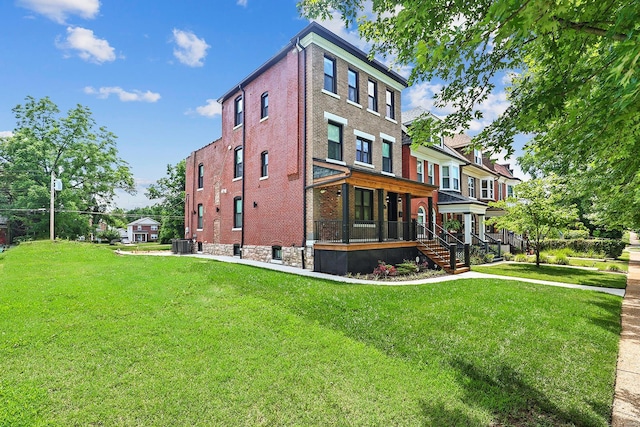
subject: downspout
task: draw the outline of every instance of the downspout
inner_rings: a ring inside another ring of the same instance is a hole
[[[245,91],[241,84],[238,87],[242,94],[242,163],[243,166],[242,177],[241,193],[242,207],[241,219],[242,223],[241,232],[240,256],[241,260],[243,257],[243,253],[245,238],[245,226],[246,228],[245,219],[245,184],[246,180],[245,173],[247,168],[244,161],[245,157],[246,128],[247,127],[246,118],[246,106]]]
[[[302,174],[303,184],[303,234],[302,241],[301,262],[302,270],[306,269],[305,260],[305,252],[307,247],[306,243],[307,239],[307,224],[306,220],[307,216],[307,201],[306,196],[307,190],[306,186],[307,172],[307,166],[306,162],[307,158],[307,125],[306,121],[307,111],[307,105],[306,101],[307,91],[307,84],[306,73],[307,69],[306,56],[306,51],[300,44],[299,38],[296,39],[296,46],[299,53],[302,53],[303,67],[303,109],[302,113],[303,133],[302,140],[303,148],[303,159],[302,164],[303,170]],[[298,57],[298,80],[300,73],[300,60]],[[298,89],[300,86],[298,83]]]

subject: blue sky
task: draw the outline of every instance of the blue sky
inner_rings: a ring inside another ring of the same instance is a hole
[[[295,0],[214,0],[148,1],[112,0],[3,0],[0,4],[3,25],[0,29],[0,136],[9,135],[16,125],[11,109],[29,96],[39,98],[49,96],[64,113],[77,104],[89,106],[98,125],[105,126],[116,135],[120,157],[130,164],[138,189],[138,196],[121,195],[117,201],[119,207],[128,208],[151,205],[144,195],[145,187],[166,174],[166,164],[174,164],[221,135],[220,107],[214,101],[285,46],[309,22],[299,16]],[[424,83],[403,92],[403,108],[432,107],[431,97],[438,84]],[[482,108],[486,116],[485,123],[474,123],[471,130],[475,132],[498,115],[507,105],[503,93],[497,93]],[[363,50],[367,47],[353,31],[345,29],[339,20],[321,23]]]

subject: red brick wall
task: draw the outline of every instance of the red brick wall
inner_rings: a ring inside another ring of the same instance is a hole
[[[241,197],[243,180],[245,185],[244,220],[245,245],[281,246],[301,245],[303,241],[303,211],[302,148],[300,144],[298,96],[298,52],[293,48],[286,56],[247,85],[244,89],[244,124],[234,128],[234,100],[243,93],[239,90],[224,102],[222,108],[222,138],[215,142],[191,154],[187,159],[186,192],[188,196],[186,207],[186,225],[190,231],[186,237],[190,239],[195,231],[198,242],[226,244],[241,243],[241,230],[233,230],[234,198]],[[234,162],[235,148],[241,146],[245,132],[243,179],[234,179]],[[264,92],[269,93],[269,111],[267,119],[261,120],[261,97]],[[268,178],[261,179],[261,154],[268,150],[269,164]],[[196,231],[198,202],[204,205],[204,225],[202,231]],[[197,191],[198,167],[200,163],[204,164],[204,190]]]

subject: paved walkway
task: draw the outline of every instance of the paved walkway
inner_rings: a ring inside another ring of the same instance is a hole
[[[616,377],[616,385],[613,405],[612,422],[612,427],[635,427],[640,426],[640,243],[637,236],[632,232],[629,271],[627,279],[627,291],[622,304],[622,314],[621,318],[622,330],[619,347]]]

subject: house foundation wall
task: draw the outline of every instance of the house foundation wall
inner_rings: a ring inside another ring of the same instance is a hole
[[[282,260],[274,260],[272,257],[272,246],[245,245],[241,250],[243,259],[248,259],[256,261],[268,263],[275,262],[280,262],[284,265],[299,268],[303,268],[303,256],[305,257],[304,261],[306,269],[312,269],[314,261],[313,253],[313,249],[310,245],[304,250],[300,247],[282,247]],[[210,255],[221,256],[234,256],[234,244],[214,244],[204,243],[202,253]]]

